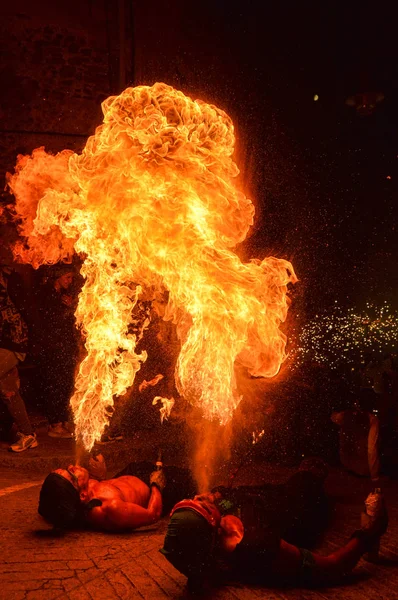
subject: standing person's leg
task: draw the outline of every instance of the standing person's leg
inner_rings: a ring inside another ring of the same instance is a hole
[[[123,430],[125,423],[131,397],[131,388],[124,396],[115,398],[114,401],[114,411],[110,419],[109,425],[105,429],[104,433],[101,438],[98,444],[105,444],[110,442],[123,440]]]
[[[46,414],[49,424],[49,428],[48,433],[50,437],[65,438],[70,438],[74,435],[64,426],[69,420],[69,403],[73,388],[73,373],[72,366],[67,362],[57,353],[53,352],[50,356],[48,353],[46,357],[42,362],[42,373],[45,391],[45,406]]]
[[[38,443],[32,427],[27,413],[25,404],[19,392],[20,383],[17,366],[18,360],[14,353],[4,349],[0,349],[0,392],[11,416],[17,424],[18,430],[18,441],[9,447],[11,451],[20,452],[29,448],[37,447]]]

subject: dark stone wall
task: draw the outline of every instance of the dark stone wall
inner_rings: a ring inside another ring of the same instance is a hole
[[[100,104],[107,97],[118,92],[121,78],[119,65],[120,11],[123,4],[124,31],[122,40],[126,43],[126,52],[132,52],[132,42],[128,36],[130,16],[125,9],[126,1],[96,0],[37,0],[33,2],[25,0],[16,0],[7,4],[1,3],[0,10],[0,183],[2,188],[5,172],[13,168],[17,153],[30,153],[34,148],[44,145],[48,151],[57,152],[65,148],[80,151],[87,138],[101,122],[102,116]],[[123,60],[123,68],[127,66],[129,61]]]

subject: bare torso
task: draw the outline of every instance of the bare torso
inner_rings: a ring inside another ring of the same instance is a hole
[[[123,476],[115,479],[100,481],[90,479],[88,483],[88,495],[87,502],[96,499],[101,501],[101,506],[97,506],[88,511],[86,518],[89,523],[97,528],[113,531],[136,528],[151,524],[157,521],[161,516],[162,504],[161,495],[157,488],[151,488],[135,476]]]
[[[125,502],[133,503],[145,508],[147,507],[150,495],[150,489],[145,483],[136,477],[132,476],[123,476],[118,478],[101,481],[97,481],[92,479],[89,480],[89,500],[96,498],[104,502],[115,499],[119,499]]]

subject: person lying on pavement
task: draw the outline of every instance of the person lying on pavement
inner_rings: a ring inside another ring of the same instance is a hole
[[[163,547],[160,551],[173,566],[188,578],[188,585],[193,591],[204,587],[213,580],[222,581],[247,580],[251,581],[274,580],[309,586],[337,580],[352,570],[362,556],[373,547],[387,530],[388,518],[383,500],[374,517],[353,533],[348,542],[325,557],[300,545],[305,536],[305,527],[312,527],[312,510],[306,512],[302,499],[310,479],[314,479],[314,490],[316,490],[316,478],[322,485],[324,477],[322,470],[306,464],[296,479],[288,494],[287,513],[282,505],[275,506],[273,512],[267,509],[267,488],[263,486],[244,486],[232,489],[219,487],[210,492],[179,502],[172,510]],[[297,516],[300,523],[300,528],[295,527]],[[301,515],[289,514],[289,509],[293,513],[299,511]],[[298,503],[293,502],[296,491]]]
[[[88,526],[96,529],[117,532],[152,525],[179,500],[183,498],[187,490],[194,494],[195,487],[191,473],[186,469],[170,466],[155,471],[153,464],[149,462],[130,463],[125,469],[112,478],[106,479],[106,466],[102,454],[89,460],[89,469],[76,465],[70,465],[65,469],[56,469],[48,475],[43,483],[40,493],[38,512],[48,523],[59,529],[67,529]]]

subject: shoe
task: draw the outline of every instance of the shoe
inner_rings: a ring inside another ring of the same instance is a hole
[[[63,427],[70,433],[74,436],[75,428],[75,426],[73,422],[63,422]]]
[[[101,445],[103,444],[107,444],[116,441],[120,441],[124,439],[122,434],[117,434],[111,435],[113,434],[106,434],[108,435],[104,435],[100,438],[102,439],[96,442]]]
[[[49,426],[48,430],[48,434],[50,437],[59,438],[70,439],[74,437],[72,433],[66,429],[66,428],[62,422],[58,422],[60,423],[53,424]]]
[[[36,438],[36,434],[26,435],[22,433],[18,432],[17,435],[18,439],[15,443],[9,446],[9,451],[14,452],[22,452],[30,448],[34,448],[38,446],[38,442]]]

